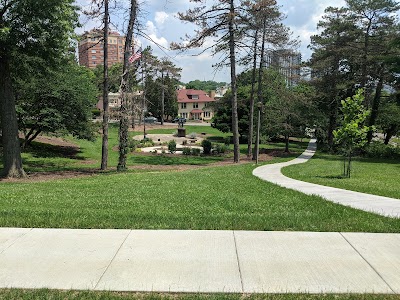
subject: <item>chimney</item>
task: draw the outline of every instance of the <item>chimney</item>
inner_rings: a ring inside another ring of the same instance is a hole
[[[214,99],[216,94],[216,91],[215,90],[211,90],[209,95],[210,97],[210,98]]]

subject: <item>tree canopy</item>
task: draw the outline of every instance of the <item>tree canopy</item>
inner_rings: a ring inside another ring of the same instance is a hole
[[[5,0],[0,2],[0,74],[0,107],[2,123],[3,159],[4,163],[3,176],[12,177],[21,177],[25,176],[22,164],[18,134],[18,128],[15,104],[15,86],[12,79],[11,66],[16,65],[21,65],[17,72],[25,72],[21,61],[32,65],[36,70],[40,70],[45,66],[57,65],[70,47],[71,37],[78,22],[77,8],[74,4],[74,0]]]

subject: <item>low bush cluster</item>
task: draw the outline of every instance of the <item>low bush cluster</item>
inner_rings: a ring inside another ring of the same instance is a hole
[[[171,154],[175,153],[177,149],[176,145],[176,141],[174,140],[172,140],[168,142],[168,150]]]
[[[135,151],[136,149],[149,147],[153,147],[155,144],[152,139],[148,138],[146,138],[139,141],[139,140],[132,139],[129,141],[129,145],[130,151]]]
[[[227,150],[227,146],[224,144],[214,144],[213,147],[212,152],[215,154],[224,154]]]
[[[391,145],[386,145],[381,142],[375,141],[365,147],[365,156],[369,157],[370,158],[383,158],[396,159],[400,159],[400,147],[398,147]]]
[[[199,156],[201,152],[201,149],[198,148],[184,147],[182,150],[183,155],[188,155]]]

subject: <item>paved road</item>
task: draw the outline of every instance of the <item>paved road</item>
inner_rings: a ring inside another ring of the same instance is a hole
[[[295,164],[305,163],[313,156],[316,150],[316,140],[314,139],[310,141],[310,142],[307,150],[299,157],[293,160],[286,162],[262,166],[253,170],[253,175],[265,180],[290,189],[296,190],[309,195],[317,195],[322,197],[327,200],[340,204],[367,211],[387,216],[400,218],[400,199],[396,199],[346,190],[309,183],[297,180],[284,176],[281,172],[281,168]]]
[[[0,288],[35,288],[163,292],[194,292],[275,293],[381,293],[385,294],[400,293],[400,234],[350,233],[218,231],[144,230],[87,230],[0,228]]]

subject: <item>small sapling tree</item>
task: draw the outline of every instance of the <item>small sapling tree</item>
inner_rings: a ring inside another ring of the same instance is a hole
[[[359,89],[356,94],[341,101],[343,117],[342,124],[338,129],[333,132],[336,144],[340,145],[342,148],[344,156],[344,163],[343,168],[344,176],[350,178],[352,157],[354,155],[354,151],[361,148],[367,144],[367,133],[371,128],[363,124],[370,113],[370,111],[365,109],[363,105],[364,97],[364,89]]]

